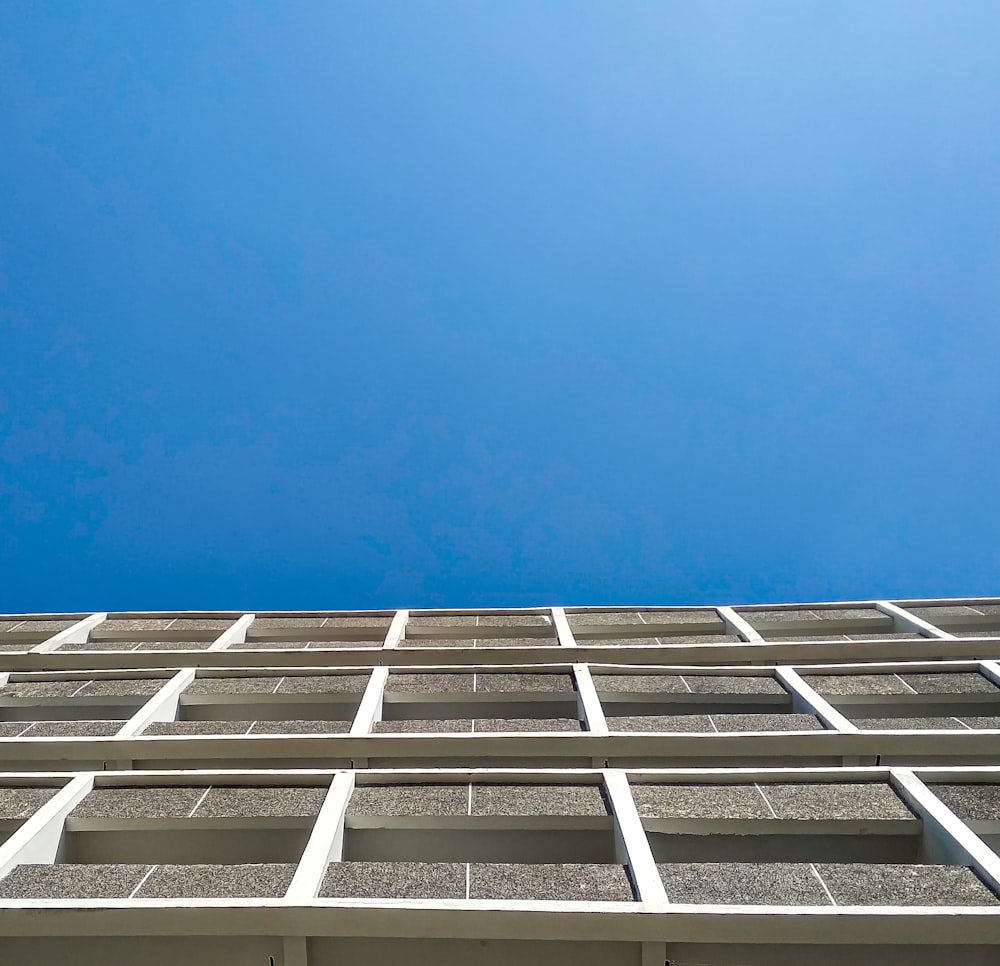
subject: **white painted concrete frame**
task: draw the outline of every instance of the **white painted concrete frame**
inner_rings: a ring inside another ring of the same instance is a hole
[[[738,635],[743,641],[752,643],[765,641],[762,635],[731,607],[726,606],[717,608],[718,615],[725,622],[728,633]]]
[[[665,911],[669,902],[632,796],[626,773],[619,769],[604,769],[603,774],[605,787],[615,824],[616,842],[621,852],[621,858],[629,867],[637,893],[638,900],[649,907],[651,911]]]
[[[74,778],[34,813],[0,848],[0,878],[5,877],[19,864],[53,864],[57,858],[66,817],[93,788],[95,773],[83,773]]]
[[[95,613],[81,620],[30,649],[30,653],[48,653],[58,649],[67,643],[86,643],[91,630],[107,618],[107,613]]]
[[[244,615],[220,635],[207,650],[216,651],[228,649],[233,643],[245,643],[249,627],[255,619],[255,614],[249,613]]]
[[[405,639],[405,631],[409,616],[409,611],[405,610],[398,610],[395,614],[391,622],[383,643],[383,649],[394,649],[398,648],[400,642]]]
[[[797,671],[789,667],[776,667],[774,672],[777,679],[791,694],[793,699],[793,710],[812,714],[819,718],[827,728],[841,732],[855,733],[860,730],[808,684],[804,680]]]
[[[892,768],[890,772],[890,782],[906,803],[924,820],[925,850],[932,861],[957,862],[972,867],[995,893],[1000,894],[1000,858],[918,778],[912,769]]]
[[[175,721],[181,693],[196,677],[196,668],[186,668],[179,671],[142,706],[123,726],[116,734],[114,738],[130,738],[140,734],[150,723],[158,721]]]
[[[555,628],[559,645],[563,647],[576,647],[577,643],[570,627],[564,608],[560,607],[553,607],[551,611],[551,617],[553,625]]]
[[[944,640],[959,640],[956,636],[948,633],[891,602],[883,600],[874,602],[877,610],[893,618],[896,625],[901,626],[908,630],[912,630],[918,634]]]
[[[327,866],[332,861],[341,861],[343,856],[345,818],[347,807],[355,786],[355,771],[342,771],[334,776],[307,843],[284,898],[293,902],[307,902],[317,897],[320,891]]]

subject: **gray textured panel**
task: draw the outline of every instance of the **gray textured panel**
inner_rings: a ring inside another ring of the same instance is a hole
[[[253,725],[253,721],[217,720],[183,720],[176,721],[152,722],[143,729],[141,734],[145,736],[223,735],[244,735],[248,733]]]
[[[900,678],[893,674],[862,674],[824,675],[802,674],[804,681],[821,694],[842,695],[910,694],[912,692]]]
[[[345,734],[349,731],[352,722],[348,720],[333,720],[329,719],[315,720],[295,719],[297,720],[256,720],[250,730],[249,734],[294,734],[298,735],[311,734]]]
[[[409,617],[406,627],[417,629],[440,627],[461,627],[474,626],[476,622],[476,615],[451,615],[429,616],[418,615]]]
[[[821,820],[834,819],[861,819],[880,820],[911,819],[916,818],[888,785],[880,782],[840,783],[823,784],[815,783],[761,784],[760,789],[780,819]]]
[[[69,697],[88,685],[88,679],[78,680],[17,681],[10,681],[0,689],[0,696],[5,698],[16,697]]]
[[[21,865],[12,870],[10,874],[0,880],[0,896],[19,899],[42,898],[56,899],[65,898],[94,898],[101,899],[128,898],[151,866],[145,865],[90,864],[86,865],[60,864],[56,865]]]
[[[633,895],[624,867],[617,865],[577,864],[477,864],[470,865],[470,899],[528,899],[574,901],[633,901]]]
[[[188,641],[183,640],[163,641],[145,641],[137,643],[134,649],[141,651],[173,651],[204,650],[211,646],[212,638],[202,640]]]
[[[685,684],[684,678],[675,674],[602,674],[592,672],[592,678],[597,691],[620,693],[688,693],[690,689]]]
[[[894,717],[872,718],[851,718],[852,722],[861,730],[967,730],[960,721],[952,717],[945,717]]]
[[[295,864],[242,864],[224,865],[193,864],[189,865],[157,865],[134,897],[140,899],[165,898],[279,898],[284,896],[295,872]]]
[[[605,716],[610,731],[651,732],[698,733],[716,733],[708,715],[690,714],[692,715],[646,715],[624,716]]]
[[[56,788],[6,787],[0,787],[0,819],[11,820],[26,819],[53,796],[60,789]]]
[[[235,623],[238,617],[216,619],[190,618],[180,618],[170,625],[170,631],[182,631],[199,632],[216,631],[220,634]]]
[[[480,615],[477,620],[478,626],[485,627],[544,626],[551,623],[544,615]]]
[[[387,616],[373,616],[369,617],[359,616],[329,616],[323,624],[324,629],[336,628],[349,629],[361,628],[379,630],[383,632],[382,637],[387,632],[391,624],[392,618]]]
[[[608,813],[598,785],[498,785],[482,783],[472,785],[472,815],[549,816],[566,816],[575,815],[604,816]]]
[[[414,733],[459,733],[472,731],[472,719],[402,719],[400,720],[387,720],[376,722],[373,729],[373,733],[397,733],[401,734]]]
[[[397,673],[393,671],[388,675],[385,691],[412,693],[452,692],[464,691],[473,692],[473,673]]]
[[[91,681],[80,691],[78,696],[133,696],[147,697],[156,693],[168,682],[170,678],[137,678],[133,679],[103,679]]]
[[[474,726],[474,732],[578,732],[582,729],[580,722],[574,719],[552,718],[476,718]]]
[[[127,723],[123,720],[48,720],[33,723],[31,727],[20,736],[27,738],[90,737],[98,737],[113,736]]]
[[[677,818],[706,819],[770,819],[772,815],[765,801],[754,785],[650,785],[632,782],[631,787],[634,801],[641,817],[670,819]]]
[[[962,715],[959,720],[972,729],[996,729],[1000,728],[1000,716],[974,716]]]
[[[331,862],[324,877],[320,893],[324,897],[360,897],[465,899],[466,895],[466,866],[462,863],[370,862]]]
[[[809,864],[789,863],[671,863],[657,865],[670,903],[762,905],[797,905],[828,906],[831,902]]]
[[[279,686],[276,693],[282,694],[297,693],[353,693],[360,694],[364,692],[370,678],[370,673],[360,674],[300,675],[287,675]]]
[[[8,722],[0,722],[0,737],[17,737],[31,727],[33,723],[29,721],[10,721]]]
[[[401,641],[399,646],[407,648],[470,648],[474,647],[473,638],[408,638]]]
[[[113,632],[126,632],[166,630],[174,618],[132,618],[130,619],[107,619],[97,626],[102,635]]]
[[[305,649],[310,642],[302,641],[263,641],[252,638],[242,642],[234,642],[229,645],[229,650],[269,650],[273,649],[284,650],[298,650]]]
[[[310,817],[318,814],[327,793],[327,787],[267,786],[251,787],[214,786],[194,812],[195,817]]]
[[[1000,784],[936,783],[930,786],[932,790],[955,814],[964,819],[983,821],[1000,821]]]
[[[357,786],[349,800],[348,815],[375,815],[398,816],[429,815],[466,815],[468,811],[468,784],[439,785],[406,785]]]
[[[823,730],[823,726],[815,716],[807,714],[791,713],[739,713],[737,714],[713,714],[711,718],[717,730],[724,733],[737,732],[764,731],[777,732]]]
[[[1000,690],[982,674],[973,673],[936,673],[900,674],[901,679],[919,693],[960,693],[991,692],[1000,695]]]
[[[193,694],[273,694],[281,681],[281,675],[274,676],[197,677],[187,687],[184,693]]]
[[[683,680],[693,693],[732,694],[788,694],[774,677],[756,676],[717,676],[684,674]]]
[[[505,673],[501,674],[487,673],[476,673],[476,690],[486,692],[538,692],[573,691],[572,677],[567,673]]]
[[[39,620],[28,620],[16,628],[17,633],[45,633],[51,636],[58,632],[66,629],[77,623],[77,619],[68,620],[62,619],[43,619]]]
[[[816,866],[837,905],[890,905],[911,906],[915,905],[938,906],[995,905],[998,900],[970,869],[961,866],[842,864],[821,863]]]
[[[188,817],[207,790],[207,786],[161,786],[146,787],[95,788],[73,809],[72,816],[79,818],[155,818]]]
[[[519,647],[551,647],[558,646],[558,639],[554,635],[550,637],[516,638],[495,638],[477,639],[474,645],[478,648],[489,648],[498,647],[502,648]]]

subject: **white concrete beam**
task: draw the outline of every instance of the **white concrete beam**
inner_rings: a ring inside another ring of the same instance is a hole
[[[355,785],[355,772],[346,771],[335,774],[285,897],[288,901],[307,902],[318,896],[329,861],[341,861],[343,853],[344,825],[347,806]]]
[[[569,625],[564,608],[560,607],[553,607],[551,613],[552,621],[557,633],[557,636],[560,646],[572,647],[576,647],[577,643]]]
[[[916,636],[928,636],[934,638],[946,640],[957,640],[956,636],[943,631],[927,621],[912,614],[900,607],[888,601],[878,601],[874,604],[879,611],[893,618],[896,625],[901,626],[907,630],[912,630]]]
[[[1000,858],[918,778],[911,769],[892,768],[890,772],[890,783],[914,812],[923,819],[926,850],[931,861],[951,861],[971,866],[993,891],[1000,893]]]
[[[231,626],[225,630],[207,650],[212,651],[226,650],[234,643],[245,643],[248,629],[255,619],[255,614],[245,614]]]
[[[721,619],[725,622],[728,633],[737,635],[743,640],[749,642],[763,641],[763,637],[740,615],[731,607],[726,606],[717,608],[717,612]]]
[[[573,670],[577,687],[579,709],[588,731],[608,734],[608,728],[602,705],[596,690],[589,667],[585,664],[573,664]]]
[[[856,732],[860,730],[808,684],[803,679],[798,672],[788,667],[776,667],[775,676],[793,696],[793,710],[814,714],[830,729],[843,732]]]
[[[384,691],[389,672],[388,667],[380,666],[374,668],[359,706],[349,731],[349,735],[368,735],[374,723],[382,719],[382,706]]]
[[[978,664],[980,671],[996,685],[1000,688],[1000,662],[994,661],[983,661]]]
[[[56,650],[66,643],[85,643],[88,639],[91,630],[107,618],[107,613],[95,613],[58,633],[30,649],[30,653],[46,653]]]
[[[148,724],[155,721],[171,721],[175,720],[179,703],[179,698],[184,689],[194,680],[196,673],[195,668],[187,668],[179,671],[129,719],[115,736],[119,738],[133,737],[141,733]]]
[[[53,864],[57,858],[66,816],[94,788],[94,773],[85,773],[76,777],[36,811],[0,848],[0,878],[4,877],[19,864]]]
[[[603,773],[605,787],[611,807],[616,827],[616,839],[623,853],[623,859],[629,867],[641,902],[663,909],[667,907],[667,896],[634,802],[625,772],[617,769],[605,769]]]
[[[408,621],[409,613],[407,610],[399,610],[395,614],[386,635],[383,645],[383,649],[393,649],[398,648],[400,641],[405,639],[405,629]]]

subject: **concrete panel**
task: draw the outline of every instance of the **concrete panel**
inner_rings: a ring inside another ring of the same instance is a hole
[[[214,786],[194,812],[195,817],[219,817],[304,816],[313,817],[318,815],[327,791],[327,787],[299,787],[295,786],[249,787]]]
[[[816,866],[837,905],[920,905],[933,906],[996,905],[999,899],[968,869],[960,866],[843,864],[823,863]]]
[[[896,674],[863,674],[823,675],[802,673],[802,677],[813,689],[822,694],[835,695],[911,694],[911,690]]]
[[[147,865],[90,864],[86,865],[57,864],[53,865],[20,865],[0,881],[0,897],[20,899],[37,898],[128,898],[151,867]]]
[[[503,674],[485,673],[476,673],[476,690],[486,692],[540,692],[573,691],[572,677],[567,673],[507,673]]]
[[[856,783],[813,783],[761,784],[759,788],[779,819],[814,820],[843,819],[890,820],[916,818],[889,785],[881,782],[860,782]]]
[[[474,724],[474,732],[579,732],[582,727],[580,722],[574,719],[554,718],[476,718]]]
[[[289,675],[282,680],[276,692],[280,694],[301,693],[352,693],[363,694],[370,678],[370,674],[359,674],[303,675]]]
[[[727,676],[717,675],[713,676],[684,674],[682,679],[693,693],[728,694],[787,694],[784,688],[773,677],[755,676]]]
[[[619,716],[606,716],[608,726],[611,731],[690,733],[716,733],[708,715],[651,715]]]
[[[809,864],[789,863],[669,863],[657,864],[670,903],[764,905],[803,905],[822,906],[831,904],[821,884]]]
[[[247,864],[219,865],[201,864],[156,866],[135,895],[136,899],[171,898],[281,898],[285,893],[295,872],[295,864]]]
[[[469,790],[467,784],[441,785],[422,785],[402,784],[381,786],[356,786],[350,799],[347,811],[348,815],[412,816],[420,815],[439,816],[450,816],[466,815],[468,811]]]
[[[740,714],[714,714],[710,717],[716,729],[722,733],[760,731],[777,732],[823,730],[823,726],[815,716],[806,714],[792,713],[744,713]]]
[[[466,867],[464,863],[368,862],[333,862],[328,867],[319,894],[324,897],[361,897],[466,899]]]
[[[1000,822],[1000,784],[976,783],[934,783],[929,786],[936,796],[942,801],[957,815],[964,820]]]
[[[197,677],[185,690],[185,694],[273,694],[281,682],[281,676],[240,676],[238,677]]]
[[[938,673],[900,674],[901,679],[919,693],[962,693],[985,692],[1000,695],[1000,689],[982,674],[973,673]]]
[[[592,672],[592,677],[596,689],[600,692],[629,693],[687,693],[691,690],[686,686],[683,676],[671,674],[602,674]]]
[[[762,796],[753,784],[741,785],[664,785],[638,784],[633,781],[631,785],[632,795],[640,816],[644,818],[675,819],[768,819],[772,817],[771,812]]]
[[[74,818],[115,818],[122,819],[145,818],[173,818],[189,816],[207,790],[207,786],[175,786],[137,787],[113,788],[99,787],[90,792],[76,807],[70,815]]]
[[[577,864],[471,864],[469,872],[469,894],[471,899],[527,899],[577,901],[633,901],[633,895],[624,867],[616,865]]]
[[[145,736],[221,735],[248,735],[255,722],[244,720],[180,720],[182,721],[152,722],[141,732]]]
[[[377,733],[407,734],[412,733],[457,733],[470,732],[474,729],[472,719],[400,719],[375,722],[372,732]]]
[[[394,671],[389,674],[385,689],[388,692],[418,693],[455,692],[473,692],[474,675],[470,673],[398,673]]]
[[[351,722],[347,720],[333,720],[329,719],[315,720],[300,719],[290,720],[259,720],[253,723],[249,733],[258,734],[347,734],[351,726]]]
[[[568,816],[577,815],[604,816],[608,813],[599,785],[501,785],[484,783],[472,785],[472,815],[540,816]]]
[[[94,737],[113,736],[124,726],[126,720],[48,720],[33,723],[31,727],[23,733],[21,737],[34,738],[77,737],[90,736]]]
[[[52,787],[0,787],[0,820],[15,820],[26,819],[52,797],[60,789]]]
[[[81,680],[22,681],[10,681],[0,689],[0,698],[69,697],[88,685],[89,680]]]
[[[860,729],[865,730],[968,730],[960,721],[952,717],[909,717],[851,718],[852,722]]]

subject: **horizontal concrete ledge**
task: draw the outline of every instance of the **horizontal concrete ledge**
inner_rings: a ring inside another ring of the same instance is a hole
[[[709,929],[714,943],[821,944],[906,944],[953,945],[959,936],[964,945],[994,944],[1000,941],[1000,907],[905,907],[706,906],[674,905],[662,909],[641,903],[453,900],[449,901],[398,900],[392,906],[381,901],[318,899],[306,904],[272,900],[83,900],[74,904],[51,900],[9,902],[0,908],[0,936],[301,936],[508,939],[511,935],[533,940],[703,942]]]

